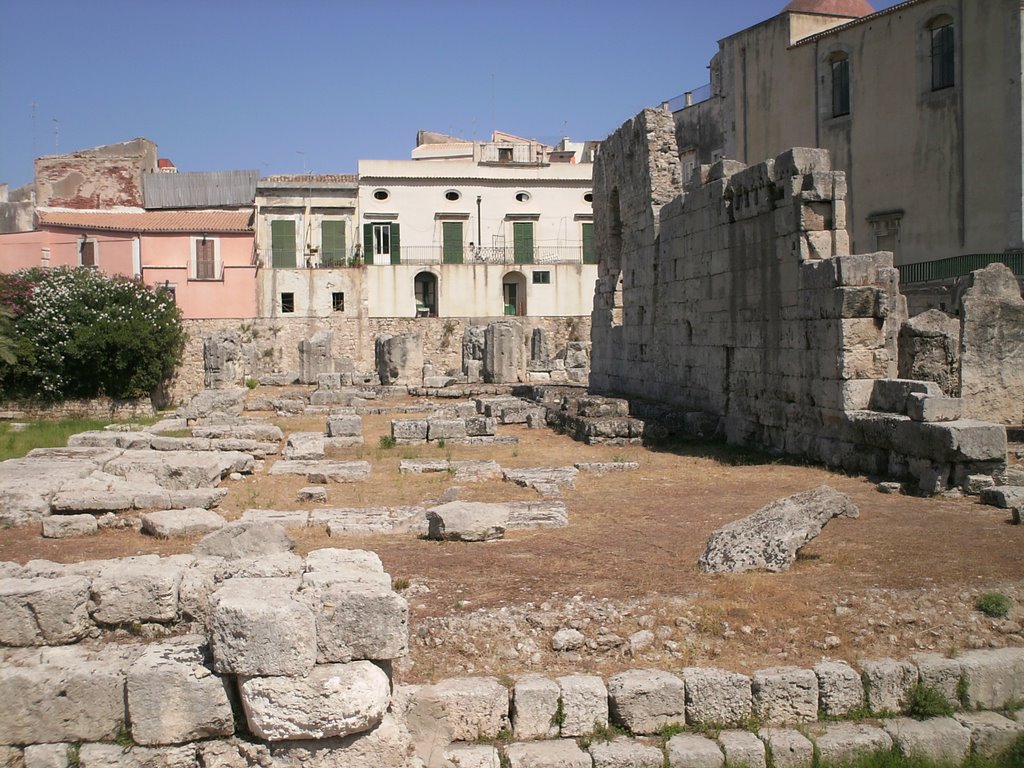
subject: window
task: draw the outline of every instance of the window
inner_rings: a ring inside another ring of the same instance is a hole
[[[514,157],[513,152],[513,148],[509,145],[504,147],[498,147],[497,151],[498,153],[498,162],[513,162]]]
[[[584,201],[588,203],[592,203],[593,201],[593,196],[592,192],[588,192],[584,194]]]
[[[515,198],[517,202],[524,203],[529,202],[531,198],[530,193],[525,191],[520,191],[515,194]]]
[[[534,271],[532,274],[532,284],[551,284],[551,272],[546,270],[544,271]]]
[[[339,312],[343,312],[345,308],[344,301],[344,292],[332,292],[332,311]]]
[[[594,238],[594,223],[585,221],[582,225],[582,260],[584,264],[597,264],[598,262]]]
[[[215,240],[205,237],[194,239],[194,277],[198,280],[217,280],[216,255],[216,247]]]
[[[97,267],[97,252],[96,241],[91,239],[84,239],[80,241],[79,258],[79,265],[86,267]]]
[[[400,250],[399,227],[398,222],[374,223],[364,224],[364,251],[368,258],[372,258],[372,263],[376,265],[393,264],[400,264]]]
[[[450,190],[445,193],[446,200],[454,202],[459,200],[461,198],[461,194],[456,190]]]
[[[275,268],[289,268],[294,269],[296,265],[296,226],[294,220],[285,219],[271,221],[271,245],[272,251],[271,266]]]
[[[459,221],[446,221],[442,223],[442,263],[463,263],[464,243],[463,222]]]
[[[325,220],[321,222],[321,238],[320,265],[326,267],[337,267],[346,265],[346,244],[345,221]]]
[[[525,263],[533,263],[534,259],[534,229],[533,222],[513,222],[513,257],[514,263],[520,264]]]
[[[930,24],[931,46],[931,74],[932,90],[941,90],[955,86],[955,46],[954,27],[952,18],[948,16],[940,16]]]
[[[388,199],[390,195],[388,191],[384,189],[378,189],[373,192],[374,199],[380,201],[384,201]]]
[[[832,117],[844,116],[850,114],[850,62],[846,56],[842,55],[833,59],[831,63],[832,91]]]
[[[294,292],[282,292],[280,295],[280,301],[281,313],[294,313],[295,309],[294,296]]]

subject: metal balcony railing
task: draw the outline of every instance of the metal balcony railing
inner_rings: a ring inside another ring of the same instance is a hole
[[[429,265],[447,263],[507,265],[524,264],[584,264],[583,245],[536,245],[531,248],[517,248],[510,246],[465,247],[458,251],[446,250],[440,245],[415,246],[402,244],[399,248],[397,264]],[[275,255],[271,248],[258,251],[258,261],[266,268],[309,269],[324,269],[347,268],[363,266],[389,266],[394,264],[392,254],[371,254],[365,259],[361,248],[355,247],[343,252],[312,252],[305,255],[280,252]]]
[[[1011,268],[1017,278],[1024,278],[1024,252],[1008,252],[992,254],[967,254],[933,261],[902,265],[898,266],[901,285],[946,280],[964,276],[976,270],[981,269],[993,263],[1001,263]]]

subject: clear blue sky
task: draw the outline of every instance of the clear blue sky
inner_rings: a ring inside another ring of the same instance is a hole
[[[634,113],[708,82],[707,66],[719,39],[778,13],[786,0],[524,0],[518,3],[466,0],[0,0],[0,180],[14,187],[31,181],[33,157],[55,153],[56,135],[61,153],[143,136],[157,143],[160,155],[171,158],[181,171],[253,168],[262,173],[351,173],[360,159],[407,159],[419,128],[482,140],[493,128],[554,144],[564,134],[575,140],[603,138]],[[889,7],[895,0],[877,0],[875,8]]]

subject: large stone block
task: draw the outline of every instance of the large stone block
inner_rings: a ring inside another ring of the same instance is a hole
[[[391,436],[397,441],[426,441],[428,434],[428,421],[415,419],[397,419],[391,421]]]
[[[814,744],[805,736],[797,730],[764,728],[758,730],[758,735],[771,755],[774,768],[812,768],[814,761]]]
[[[738,730],[728,730],[720,733],[717,740],[725,756],[726,765],[735,766],[745,766],[749,768],[766,768],[766,753],[765,744],[754,734],[748,731]]]
[[[359,659],[384,660],[397,658],[407,654],[408,620],[408,605],[404,598],[384,586],[352,581],[327,583],[321,588],[303,593],[315,612],[316,642],[316,656],[318,663],[346,662]]]
[[[934,717],[923,721],[907,718],[897,718],[883,721],[883,726],[901,754],[910,757],[924,758],[942,764],[960,765],[971,751],[971,731],[951,717]]]
[[[246,560],[290,552],[294,547],[294,543],[282,526],[270,523],[234,523],[206,536],[192,548],[193,554],[200,557],[217,557],[229,560]]]
[[[523,329],[518,322],[498,322],[489,324],[486,328],[484,338],[483,377],[486,383],[515,383],[519,381],[520,373],[524,366],[525,349]]]
[[[669,739],[665,746],[668,768],[721,768],[724,764],[725,758],[719,746],[712,740],[700,735],[683,733]]]
[[[98,575],[92,579],[90,613],[96,622],[107,624],[118,624],[138,622],[168,622],[176,619],[178,608],[178,591],[182,575],[182,568],[152,556],[108,561]]]
[[[958,713],[955,718],[971,732],[972,752],[987,758],[995,758],[1012,745],[1015,740],[1024,732],[1024,722],[1017,722],[995,712],[980,711]]]
[[[539,675],[529,675],[518,679],[513,689],[512,714],[513,736],[518,739],[541,739],[559,736],[559,725],[556,720],[560,696],[560,686],[555,680]]]
[[[754,713],[760,722],[769,725],[785,725],[816,721],[818,716],[818,680],[813,670],[802,669],[794,667],[784,667],[756,671],[752,677],[752,697]]]
[[[207,451],[140,451],[130,450],[124,452],[121,456],[105,464],[104,471],[132,482],[155,484],[167,489],[184,490],[217,486],[220,481],[223,469],[219,452]],[[247,460],[253,461],[250,455]]]
[[[129,666],[127,677],[127,703],[133,738],[137,743],[150,746],[176,744],[214,736],[226,736],[234,733],[233,716],[226,679],[214,675],[210,667],[204,638],[193,636],[151,646]]]
[[[918,673],[916,667],[908,662],[898,661],[890,659],[878,659],[863,661],[861,666],[866,696],[866,704],[873,713],[902,713],[908,705],[911,691],[918,682]]]
[[[58,578],[0,578],[0,644],[12,646],[58,645],[76,642],[86,636],[93,628],[87,609],[91,580],[82,576],[67,576]]]
[[[78,764],[80,768],[199,768],[196,758],[196,749],[194,745],[185,745],[173,747],[146,747],[140,746],[126,749],[116,744],[83,744],[79,751],[79,760]]]
[[[332,415],[327,422],[326,432],[329,437],[354,437],[362,435],[362,418],[357,415]]]
[[[864,706],[864,689],[861,677],[854,669],[844,662],[821,662],[813,668],[818,680],[819,708],[824,715],[832,717],[843,717],[854,711],[861,710]]]
[[[570,675],[557,678],[560,689],[563,718],[560,734],[564,737],[575,737],[584,736],[607,726],[609,713],[607,688],[601,677],[592,675]]]
[[[242,677],[239,685],[240,695],[250,729],[259,737],[271,741],[341,737],[367,731],[381,722],[390,700],[390,682],[386,673],[371,662],[358,661],[348,664],[333,664],[317,665],[306,677]]]
[[[631,670],[611,676],[608,681],[611,717],[635,734],[650,734],[669,724],[685,725],[686,699],[684,682],[680,677],[660,670]]]
[[[969,651],[962,655],[959,659],[967,686],[966,691],[969,706],[985,709],[998,709],[1024,699],[1024,649],[1018,648]]]
[[[475,678],[451,678],[434,685],[424,686],[415,693],[413,708],[427,708],[437,713],[449,739],[453,741],[472,741],[496,737],[500,731],[509,727],[509,691],[495,679],[490,677]]]
[[[661,768],[664,764],[664,755],[659,747],[631,739],[621,737],[607,742],[593,741],[588,749],[593,761],[593,768]]]
[[[752,712],[752,698],[751,679],[746,676],[720,669],[695,667],[682,669],[681,674],[686,684],[686,709],[687,723],[708,726],[730,726],[743,725],[750,719]]]
[[[593,768],[593,763],[589,755],[580,748],[575,741],[568,739],[510,744],[506,749],[505,754],[510,768],[589,768]]]
[[[272,766],[286,768],[359,768],[416,765],[409,762],[411,745],[409,733],[401,720],[387,713],[378,726],[366,732],[342,738],[279,742],[272,745]]]
[[[375,342],[375,366],[382,385],[400,384],[417,385],[421,383],[423,364],[423,341],[419,334],[378,337]]]
[[[883,730],[875,726],[853,723],[838,722],[828,724],[817,730],[812,736],[819,760],[823,762],[827,761],[831,764],[847,763],[879,751],[886,751],[891,749],[893,745],[891,737]]]

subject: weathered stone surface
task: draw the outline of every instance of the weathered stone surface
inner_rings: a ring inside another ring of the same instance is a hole
[[[391,421],[391,435],[396,441],[403,442],[418,442],[427,440],[428,432],[428,421],[424,419],[396,419]]]
[[[496,434],[496,419],[484,416],[472,416],[465,419],[465,434],[469,437],[492,436]]]
[[[349,483],[362,481],[369,477],[371,470],[370,463],[363,461],[314,461],[280,460],[273,464],[269,471],[269,475],[293,474],[305,476],[309,482],[322,483]]]
[[[381,723],[369,731],[343,738],[275,743],[272,748],[273,766],[285,768],[366,768],[370,766],[410,766],[411,746],[409,732],[398,718],[386,714]]]
[[[772,502],[748,517],[729,524],[712,535],[699,562],[702,570],[710,572],[740,572],[754,570],[783,571],[789,568],[801,547],[816,537],[827,522],[836,516],[857,517],[859,512],[847,496],[826,486],[821,487]]]
[[[17,760],[17,768],[69,768],[71,763],[70,755],[78,751],[71,744],[61,743],[30,745],[25,747],[23,759]],[[0,752],[0,765],[4,768],[13,768],[11,763],[5,761]]]
[[[507,510],[501,505],[476,502],[453,501],[427,510],[426,514],[428,522],[428,538],[439,540],[479,542],[503,538],[508,516]]]
[[[528,675],[517,679],[513,689],[512,716],[513,736],[518,739],[543,739],[559,736],[559,727],[556,720],[560,695],[560,686],[555,680],[539,675]]]
[[[713,741],[705,737],[693,734],[679,734],[669,739],[665,746],[669,768],[721,768],[724,764],[724,756],[718,745]]]
[[[204,638],[193,636],[150,646],[129,667],[127,675],[127,703],[133,738],[137,743],[150,746],[175,744],[215,736],[226,736],[234,733],[233,716],[226,679],[214,675],[207,660]]]
[[[766,752],[764,743],[755,735],[749,731],[733,730],[722,731],[718,736],[717,740],[724,754],[727,765],[742,766],[749,768],[766,768]]]
[[[920,684],[941,693],[954,708],[960,707],[959,690],[962,671],[959,660],[936,654],[923,654],[914,656],[912,660],[918,669]]]
[[[577,737],[587,735],[607,726],[609,714],[608,699],[608,691],[602,678],[594,675],[570,675],[557,678],[561,693],[563,720],[560,733],[564,737]]]
[[[310,486],[299,489],[297,493],[297,501],[303,501],[325,503],[327,499],[326,489],[321,486]]]
[[[103,465],[105,472],[136,483],[151,483],[167,489],[180,490],[211,487],[219,483],[224,469],[220,452],[200,451],[129,451]],[[247,461],[252,462],[252,456],[247,456]]]
[[[483,380],[488,383],[517,383],[520,379],[520,372],[524,367],[525,348],[523,327],[519,322],[510,322],[489,323],[484,331]]]
[[[1024,731],[1024,723],[1014,721],[995,712],[980,711],[958,713],[955,719],[970,731],[972,751],[976,754],[989,758],[994,758],[1008,748]]]
[[[305,560],[306,570],[310,572],[327,571],[353,567],[373,572],[383,573],[384,569],[380,556],[371,551],[352,549],[330,548],[324,548],[310,551],[307,555]]]
[[[987,709],[997,709],[1008,706],[1012,702],[1024,700],[1024,648],[1008,648],[1002,649],[969,651],[961,655],[959,659],[967,685],[966,692],[969,706]]]
[[[685,724],[686,699],[684,682],[680,677],[660,670],[630,670],[609,677],[608,684],[611,717],[635,734],[654,734],[662,727],[669,724]]]
[[[509,502],[504,505],[507,511],[506,530],[515,530],[539,527],[568,527],[568,512],[565,502],[546,500],[541,501]]]
[[[832,717],[842,717],[853,711],[862,709],[864,705],[864,693],[863,684],[860,674],[844,662],[821,662],[813,668],[818,680],[819,706],[824,715]]]
[[[397,658],[406,654],[408,638],[408,605],[404,598],[385,587],[377,584],[347,581],[343,582],[326,583],[316,591],[315,598],[306,595],[314,610],[316,634],[316,656],[318,663],[346,662],[360,659],[381,660]]]
[[[76,642],[86,636],[93,628],[87,609],[91,581],[86,576],[70,576],[55,578],[0,578],[0,644],[13,646],[58,645]]]
[[[691,667],[683,669],[680,674],[686,683],[686,715],[688,723],[711,726],[731,726],[742,725],[750,719],[752,712],[752,700],[751,681],[749,677],[724,670],[712,668]]]
[[[537,488],[544,486],[551,485],[560,487],[575,488],[575,483],[579,471],[574,467],[560,467],[556,468],[541,468],[505,469],[503,473],[504,479],[522,487]]]
[[[329,437],[356,437],[362,435],[362,418],[358,415],[333,415],[328,419],[326,427],[326,432]]]
[[[326,525],[329,537],[354,533],[388,533],[398,531],[405,531],[424,535],[427,531],[425,509],[418,507],[368,507],[366,508],[333,508],[312,510],[311,517],[311,525]]]
[[[901,326],[899,334],[899,353],[898,366],[900,378],[936,382],[945,394],[951,396],[959,395],[960,320],[933,308],[906,321]]]
[[[427,421],[427,438],[429,441],[448,440],[458,440],[467,437],[465,421],[462,419],[438,419],[432,418]]]
[[[282,526],[274,524],[252,523],[233,523],[205,537],[192,548],[193,555],[209,557],[219,557],[231,560],[248,559],[290,551],[294,548],[294,543]]]
[[[866,703],[872,712],[879,713],[887,712],[892,713],[902,712],[908,704],[911,691],[918,680],[917,670],[911,663],[889,659],[864,660],[861,665],[866,697]]]
[[[307,510],[279,510],[257,509],[247,509],[242,513],[241,522],[245,523],[265,525],[275,525],[285,529],[303,528],[309,525],[311,513]]]
[[[41,533],[44,538],[67,538],[92,534],[97,532],[98,528],[96,518],[89,514],[81,514],[77,515],[68,515],[52,516],[42,520]]]
[[[199,744],[198,749],[199,765],[204,768],[262,768],[271,764],[271,759],[270,751],[267,746],[238,739],[232,739],[224,741],[206,741]]]
[[[434,685],[424,686],[416,692],[414,707],[425,705],[434,708],[439,713],[450,739],[454,741],[474,741],[480,738],[486,739],[496,737],[501,730],[509,727],[509,691],[493,677],[451,678]]]
[[[415,385],[421,383],[423,364],[423,343],[422,336],[418,334],[387,336],[378,337],[375,341],[375,367],[382,385],[398,384]]]
[[[319,331],[309,338],[301,340],[298,345],[300,372],[299,370],[299,381],[304,384],[316,384],[321,374],[333,372],[334,363],[332,351],[333,341],[333,333],[329,331]]]
[[[561,628],[552,635],[551,646],[553,651],[573,651],[582,648],[586,642],[586,636],[578,630],[573,628]]]
[[[209,417],[214,414],[222,414],[240,416],[243,411],[247,389],[243,387],[207,389],[196,394],[188,404],[178,409],[176,416],[192,421]]]
[[[297,581],[290,579],[258,579],[232,578],[212,595],[210,639],[216,672],[246,675],[281,675],[304,676],[313,668],[317,655],[317,637],[314,611],[295,596]]]
[[[380,723],[390,701],[390,682],[385,672],[371,662],[358,661],[348,664],[333,664],[317,665],[306,677],[249,677],[240,679],[239,690],[249,726],[258,737],[273,741],[304,739],[321,739],[364,732]]]
[[[21,525],[49,514],[51,498],[65,485],[79,486],[82,480],[100,468],[103,464],[119,455],[120,451],[115,449],[79,448],[35,449],[25,457],[0,462],[0,528]]]
[[[607,742],[595,741],[589,746],[588,750],[593,761],[593,768],[662,768],[664,756],[661,750],[655,746],[630,739],[621,737]]]
[[[501,768],[501,762],[497,748],[492,745],[479,744],[469,744],[453,743],[444,750],[443,758],[451,764],[452,768]]]
[[[198,768],[196,757],[195,745],[185,745],[173,747],[144,747],[140,746],[127,750],[117,744],[83,744],[79,751],[79,768]]]
[[[294,432],[289,435],[284,448],[284,456],[286,460],[313,461],[323,459],[325,454],[325,434],[317,432]]]
[[[814,760],[814,744],[802,734],[796,730],[765,728],[758,731],[758,735],[771,755],[774,768],[812,768]]]
[[[578,471],[601,475],[614,472],[637,471],[640,466],[638,462],[628,461],[614,461],[610,462],[579,462],[573,465]]]
[[[756,671],[751,679],[752,700],[755,717],[767,725],[786,725],[816,721],[818,716],[818,680],[814,671],[795,667],[781,667]]]
[[[881,750],[890,750],[893,745],[891,737],[882,729],[874,726],[861,724],[840,722],[830,723],[816,729],[811,735],[821,761],[830,761],[837,763],[854,760],[859,757]]]
[[[505,753],[510,768],[592,768],[593,763],[589,755],[581,750],[574,740],[551,740],[553,741],[523,742],[511,744],[506,748]]]
[[[92,579],[90,595],[90,614],[97,623],[116,624],[153,621],[158,622],[169,622],[176,618],[178,606],[178,591],[182,575],[182,568],[153,556],[107,561],[101,571]]]
[[[1010,509],[1015,507],[1024,505],[1024,487],[1020,486],[1004,485],[1003,486],[984,488],[981,492],[981,501],[985,504],[1005,509]]]
[[[207,533],[221,529],[227,524],[224,518],[217,513],[210,510],[199,508],[192,508],[179,510],[165,510],[146,513],[141,516],[143,532],[161,538],[169,538],[185,536],[197,533]]]
[[[237,424],[219,424],[192,427],[193,436],[199,438],[226,439],[245,439],[266,442],[280,442],[284,436],[282,430],[275,425],[262,422],[253,422]]]
[[[923,721],[907,718],[897,718],[883,721],[883,727],[890,736],[901,754],[956,765],[962,763],[971,750],[971,735],[969,730],[954,719],[947,717],[934,717]]]

